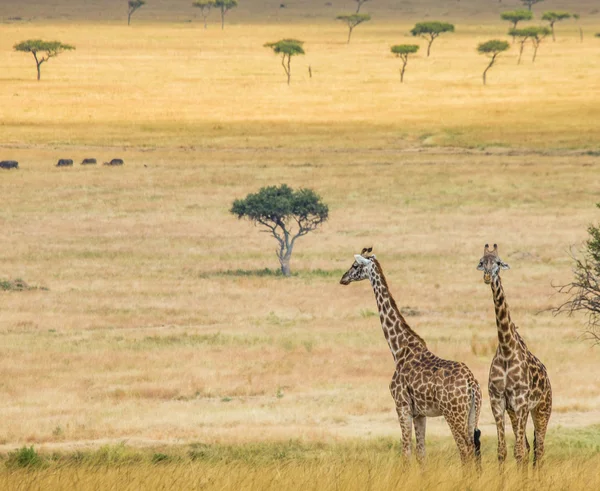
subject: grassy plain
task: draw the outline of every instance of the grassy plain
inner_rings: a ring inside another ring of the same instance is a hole
[[[491,293],[475,268],[485,242],[499,242],[501,255],[513,267],[502,276],[513,316],[530,347],[547,364],[556,397],[548,444],[552,486],[576,485],[597,467],[600,414],[599,351],[582,339],[582,319],[556,318],[545,310],[562,302],[551,286],[571,279],[569,246],[585,240],[587,224],[598,221],[600,73],[591,2],[579,2],[586,36],[581,44],[574,23],[559,25],[556,44],[546,39],[535,63],[516,64],[516,47],[488,74],[489,86],[480,85],[485,60],[474,51],[478,42],[505,35],[493,1],[488,11],[467,0],[449,13],[431,3],[407,2],[407,16],[385,4],[379,21],[356,28],[351,45],[321,4],[309,20],[294,7],[262,18],[253,8],[231,17],[223,33],[213,22],[207,31],[159,1],[156,10],[138,11],[130,30],[91,1],[91,12],[56,8],[20,21],[5,20],[29,1],[17,6],[1,5],[0,49],[0,159],[19,159],[20,170],[0,173],[0,281],[20,278],[38,289],[0,292],[0,444],[5,454],[24,444],[70,456],[120,442],[182,456],[159,467],[140,449],[132,465],[105,470],[106,483],[125,489],[151,476],[213,486],[276,488],[285,475],[287,486],[335,488],[356,468],[362,479],[377,474],[373,489],[389,487],[401,478],[423,489],[434,486],[414,469],[407,474],[397,467],[397,449],[378,444],[379,438],[399,439],[400,432],[387,386],[394,365],[381,334],[373,297],[368,284],[340,287],[338,280],[362,246],[374,245],[399,305],[406,309],[409,321],[438,355],[467,362],[484,387],[496,340]],[[296,275],[286,280],[263,270],[277,267],[273,239],[227,213],[232,201],[262,186],[283,183],[314,188],[330,206],[331,216],[321,231],[300,240],[291,262]],[[457,33],[436,39],[429,60],[422,53],[410,60],[404,85],[399,84],[398,61],[388,52],[391,44],[415,42],[406,32],[429,10],[457,23]],[[267,456],[263,466],[238,458],[233,467],[256,482],[223,481],[233,468],[228,457],[190,461],[185,448],[194,441],[212,445],[263,445]],[[99,466],[59,461],[37,472],[8,470],[1,478],[14,487],[78,478],[98,482]],[[12,51],[13,43],[32,37],[58,39],[78,47],[42,66],[42,80],[37,82],[32,58]],[[287,87],[278,59],[261,45],[284,37],[305,39],[307,56],[292,61],[292,86]],[[444,459],[457,460],[443,420],[429,420],[431,469]],[[486,388],[481,424],[486,463],[493,468],[495,434]],[[88,167],[54,168],[58,158],[124,158],[124,168]],[[456,468],[432,476],[448,489],[464,489]],[[278,441],[300,441],[282,462],[269,453]],[[499,477],[494,474],[472,488],[488,488]]]

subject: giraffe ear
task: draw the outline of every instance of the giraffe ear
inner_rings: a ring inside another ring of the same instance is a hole
[[[510,266],[506,263],[502,261],[501,260],[500,265],[501,269],[505,270],[510,269]]]
[[[361,255],[355,254],[357,255],[354,255],[356,262],[361,265],[365,265],[369,263],[369,260],[365,258]]]

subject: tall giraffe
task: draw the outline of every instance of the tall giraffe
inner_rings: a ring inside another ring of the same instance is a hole
[[[486,243],[483,255],[476,269],[484,271],[484,282],[491,285],[495,309],[498,338],[498,347],[491,364],[489,378],[489,393],[491,406],[497,428],[498,438],[498,459],[500,464],[504,463],[507,452],[505,438],[505,421],[504,412],[508,412],[515,436],[514,456],[519,464],[526,465],[530,447],[526,437],[527,416],[531,413],[534,426],[534,466],[541,462],[544,452],[544,441],[552,406],[552,393],[549,379],[545,366],[528,349],[511,318],[500,277],[500,269],[509,269],[509,265],[499,259],[497,243],[491,250]]]
[[[403,453],[408,458],[412,452],[412,424],[415,428],[417,461],[423,463],[425,456],[426,417],[444,416],[449,425],[464,465],[475,456],[478,469],[480,469],[480,431],[477,427],[481,406],[481,388],[472,373],[465,364],[441,359],[429,351],[424,340],[409,326],[401,314],[390,292],[380,264],[374,255],[370,255],[372,248],[365,248],[360,255],[355,255],[355,262],[339,281],[343,285],[368,278],[374,291],[378,307],[382,329],[396,363],[396,369],[390,384],[390,390],[395,402],[402,433]]]

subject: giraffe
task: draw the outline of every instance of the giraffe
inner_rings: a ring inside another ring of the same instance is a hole
[[[465,364],[441,359],[428,349],[424,340],[409,326],[400,312],[391,294],[380,264],[374,255],[370,255],[372,248],[364,248],[361,254],[355,255],[355,262],[339,281],[343,285],[368,278],[375,294],[383,332],[396,363],[396,369],[390,384],[390,390],[395,403],[402,434],[403,455],[408,459],[412,452],[412,426],[414,425],[416,440],[416,455],[418,462],[422,464],[425,458],[426,417],[444,416],[449,425],[459,451],[462,463],[467,464],[475,458],[478,470],[480,470],[480,431],[477,427],[481,408],[481,389],[473,374]]]
[[[552,405],[552,393],[549,379],[545,366],[528,349],[524,341],[517,331],[517,327],[512,321],[499,274],[501,269],[509,269],[509,265],[502,261],[498,255],[498,247],[495,243],[492,250],[486,243],[483,256],[480,260],[477,269],[484,272],[484,282],[491,285],[494,303],[498,336],[498,346],[490,367],[489,382],[489,392],[491,407],[497,428],[498,438],[498,461],[502,467],[507,454],[505,438],[505,411],[508,413],[515,436],[514,456],[519,465],[526,466],[530,449],[526,436],[527,415],[531,414],[534,426],[534,467],[541,462],[544,452],[544,440]]]

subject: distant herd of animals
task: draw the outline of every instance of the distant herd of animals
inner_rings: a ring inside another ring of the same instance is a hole
[[[0,169],[18,169],[19,165],[18,161],[10,160],[6,160],[4,161],[0,161]],[[124,160],[119,158],[115,158],[111,160],[103,163],[103,165],[110,166],[119,166],[124,165]],[[64,167],[73,166],[73,159],[59,159],[55,167]],[[97,164],[97,160],[94,158],[86,158],[81,161],[80,165],[93,165]]]
[[[406,322],[390,292],[380,264],[370,248],[364,248],[360,254],[356,254],[354,263],[339,281],[343,285],[368,279],[375,293],[382,329],[395,361],[396,367],[390,386],[401,428],[403,455],[409,458],[412,452],[412,429],[414,425],[416,441],[416,456],[419,463],[423,463],[425,456],[426,417],[444,416],[457,445],[463,465],[474,463],[480,472],[481,466],[479,419],[482,401],[481,387],[471,371],[464,363],[441,359],[429,350],[425,342]],[[488,386],[491,408],[497,429],[498,443],[498,462],[502,468],[507,454],[505,435],[505,413],[508,413],[515,436],[514,455],[519,468],[527,469],[530,447],[526,435],[526,425],[530,413],[534,424],[534,449],[533,466],[539,468],[544,452],[544,441],[552,407],[552,392],[546,367],[528,349],[511,318],[499,271],[509,269],[509,265],[500,259],[496,243],[491,249],[487,243],[476,269],[482,271],[484,283],[491,285],[497,328],[498,346],[491,363]]]

